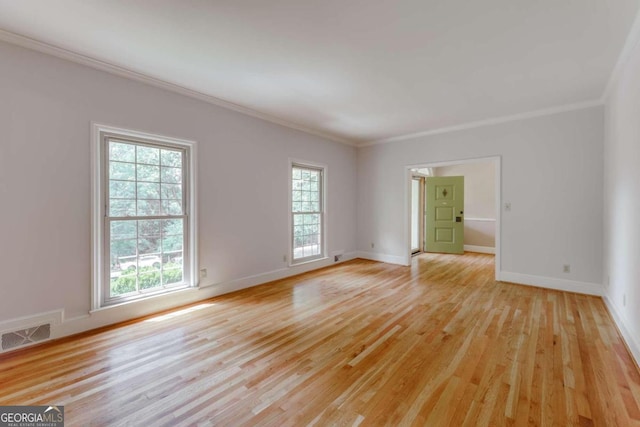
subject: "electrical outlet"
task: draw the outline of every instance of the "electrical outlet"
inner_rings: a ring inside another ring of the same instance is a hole
[[[372,250],[375,246],[375,245],[372,241],[371,246]]]
[[[201,269],[200,272],[200,278],[202,279],[207,277],[207,269],[205,268],[206,269]]]
[[[287,262],[287,256],[285,253],[283,256],[283,262]]]
[[[563,272],[566,273],[570,273],[570,266],[569,264],[565,264],[564,266],[563,264]]]
[[[506,212],[510,212],[511,210],[511,202],[505,202],[504,205],[504,209]]]

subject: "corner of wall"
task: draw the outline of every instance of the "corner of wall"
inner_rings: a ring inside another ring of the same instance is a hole
[[[640,342],[639,344],[626,326],[622,317],[609,297],[605,294],[603,298],[606,307],[624,340],[625,343],[629,351],[634,359],[637,366],[640,366]]]

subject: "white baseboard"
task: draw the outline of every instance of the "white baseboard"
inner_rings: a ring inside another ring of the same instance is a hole
[[[314,262],[310,262],[276,270],[269,272],[237,279],[228,282],[206,286],[201,286],[200,290],[206,290],[210,288],[214,288],[220,292],[214,296],[244,289],[273,281],[315,270],[357,258],[355,250],[354,252],[341,253],[339,262],[334,262],[333,256]]]
[[[329,257],[316,261],[224,282],[201,286],[197,288],[191,288],[143,300],[96,310],[71,317],[65,318],[63,310],[59,310],[26,317],[6,320],[0,323],[0,330],[13,330],[49,322],[51,323],[51,339],[59,338],[79,333],[163,311],[204,300],[224,294],[251,287],[340,263],[356,258],[357,252],[346,252],[341,255],[340,261],[334,263],[334,257]]]
[[[495,254],[495,247],[482,246],[470,245],[464,245],[464,251],[480,253],[493,254]]]
[[[622,317],[609,297],[606,294],[602,297],[608,310],[617,326],[629,350],[637,365],[640,366],[640,346],[639,344],[626,326]]]
[[[34,315],[21,317],[7,320],[0,322],[0,334],[17,330],[26,329],[44,324],[51,324],[53,327],[62,324],[64,319],[64,309],[59,309]]]
[[[362,251],[357,251],[357,257],[360,258],[370,260],[402,265],[405,266],[407,265],[406,260],[404,257],[385,254],[379,253],[374,253]]]
[[[499,274],[499,280],[501,281],[534,286],[564,291],[591,295],[602,296],[603,292],[602,286],[600,284],[562,279],[541,276],[537,276],[517,273],[501,271]]]

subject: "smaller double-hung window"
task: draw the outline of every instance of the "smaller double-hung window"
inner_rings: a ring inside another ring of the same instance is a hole
[[[296,163],[292,163],[291,172],[291,227],[292,249],[291,258],[293,263],[299,263],[323,257],[325,252],[324,231],[325,218],[324,209],[324,168]]]

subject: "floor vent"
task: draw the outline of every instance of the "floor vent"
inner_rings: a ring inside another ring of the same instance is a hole
[[[39,342],[44,341],[50,338],[51,328],[51,324],[45,324],[2,334],[1,347],[2,351],[5,351],[27,346]]]

